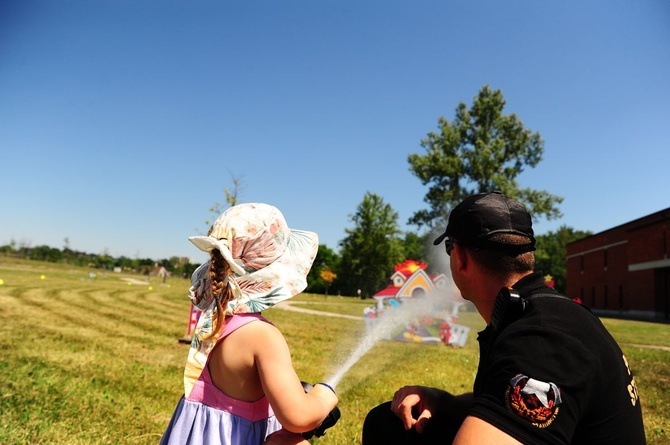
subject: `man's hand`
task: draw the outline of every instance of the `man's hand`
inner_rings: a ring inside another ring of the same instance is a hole
[[[414,428],[417,433],[421,433],[429,422],[438,404],[438,400],[440,391],[431,388],[420,386],[405,386],[397,391],[394,395],[391,406],[392,412],[401,419],[406,430]],[[414,419],[413,411],[419,414]]]
[[[269,435],[263,445],[309,445],[308,441],[304,439],[300,433],[295,433],[288,431],[283,428]]]

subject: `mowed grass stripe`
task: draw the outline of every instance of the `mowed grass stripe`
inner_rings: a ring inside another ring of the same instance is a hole
[[[152,330],[150,325],[157,322],[153,319],[147,319],[145,328],[139,321],[134,327],[121,323],[105,314],[100,314],[80,308],[78,313],[71,310],[68,305],[47,304],[32,297],[28,298],[23,297],[23,301],[29,303],[32,308],[30,316],[26,313],[16,316],[13,322],[14,329],[24,333],[18,348],[25,349],[24,354],[31,356],[45,357],[54,363],[71,362],[81,367],[97,360],[104,362],[116,357],[157,365],[174,364],[174,360],[183,361],[186,351],[185,346],[177,344],[176,333],[165,328]],[[166,354],[161,348],[173,346],[172,354]],[[136,334],[130,334],[128,330],[135,330]]]
[[[168,311],[148,311],[138,310],[131,300],[115,298],[98,289],[43,289],[33,288],[16,296],[22,306],[29,308],[34,317],[44,323],[51,323],[64,331],[72,330],[85,337],[96,337],[115,336],[139,342],[176,334],[168,328],[174,325],[180,317],[184,326],[186,326],[187,310],[181,309],[183,315]],[[160,302],[156,301],[151,304],[157,306]]]
[[[20,331],[24,332],[23,342],[41,347],[25,351],[28,356],[34,354],[46,356],[55,363],[60,363],[66,360],[84,366],[93,359],[109,361],[109,357],[122,357],[136,361],[161,365],[166,363],[173,364],[176,358],[182,366],[188,348],[183,345],[177,345],[177,339],[182,333],[174,330],[175,323],[151,316],[144,316],[136,311],[100,309],[101,304],[99,299],[82,306],[79,292],[68,289],[43,289],[31,288],[17,296],[20,303],[13,306],[15,312],[9,315],[15,327],[21,327]],[[175,346],[174,355],[168,355],[156,349],[170,345]],[[174,319],[179,318],[177,313],[168,318]],[[72,305],[65,297],[78,303]],[[27,312],[22,308],[31,308]]]

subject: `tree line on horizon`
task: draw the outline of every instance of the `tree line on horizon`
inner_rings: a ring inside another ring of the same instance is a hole
[[[67,245],[62,249],[45,245],[41,245],[33,247],[11,241],[8,245],[0,246],[0,255],[31,260],[58,263],[63,263],[78,267],[85,267],[110,271],[119,268],[125,272],[143,275],[149,275],[161,266],[166,268],[173,276],[189,277],[200,264],[191,264],[189,258],[173,256],[168,259],[136,258],[131,258],[124,256],[114,257],[105,252],[98,254],[89,253],[70,249]]]
[[[387,286],[396,265],[407,259],[427,263],[427,273],[440,273],[445,272],[438,268],[430,251],[440,254],[444,253],[440,248],[432,245],[432,237],[427,234],[420,236],[413,232],[398,233],[392,237],[386,238],[380,243],[373,236],[364,242],[366,234],[362,224],[347,230],[352,233],[340,244],[348,246],[341,254],[321,243],[315,261],[307,279],[308,285],[306,292],[329,295],[356,296],[361,288],[361,298],[367,298]],[[0,247],[0,255],[37,261],[69,264],[73,266],[112,271],[119,267],[123,272],[149,276],[162,266],[175,277],[188,278],[201,263],[190,263],[189,258],[173,256],[168,259],[113,257],[107,254],[92,254],[66,248],[60,249],[44,245],[32,247],[18,246],[13,242]],[[562,225],[557,231],[537,236],[536,269],[552,276],[555,282],[555,288],[561,292],[565,292],[565,245],[590,234],[590,232],[578,231]],[[383,203],[377,195],[369,194],[359,207],[370,209],[369,205]],[[385,215],[372,212],[369,216],[373,221]],[[382,208],[390,211],[390,220],[393,226],[393,210],[382,204]],[[384,233],[377,231],[376,237]]]

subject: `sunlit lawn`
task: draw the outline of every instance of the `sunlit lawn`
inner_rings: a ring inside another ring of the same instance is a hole
[[[157,444],[182,391],[182,373],[188,346],[177,342],[187,331],[189,307],[185,294],[188,284],[185,280],[170,278],[164,286],[157,277],[149,284],[129,284],[121,278],[139,278],[135,276],[93,271],[98,275],[90,280],[87,270],[67,266],[0,258],[0,369],[3,379],[0,385],[0,444]],[[379,342],[347,372],[337,388],[340,399],[341,420],[322,437],[312,441],[321,444],[359,444],[363,418],[370,408],[391,398],[395,389],[408,383],[440,387],[458,393],[471,389],[478,358],[474,331],[484,327],[476,313],[462,313],[460,322],[474,329],[464,348],[386,341]],[[670,325],[606,319],[605,323],[620,342],[634,370],[642,399],[649,444],[670,443],[670,351],[632,346],[637,344],[670,346]],[[296,370],[303,380],[317,383],[332,374],[358,343],[365,331],[364,320],[311,315],[272,308],[263,314],[283,331],[290,346]],[[364,307],[373,303],[355,298],[303,294],[291,300],[296,306],[362,317]]]

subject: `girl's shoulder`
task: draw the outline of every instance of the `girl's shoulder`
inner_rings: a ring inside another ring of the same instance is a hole
[[[271,344],[275,344],[275,342],[285,342],[283,335],[275,325],[257,313],[251,313],[247,314],[236,314],[228,319],[222,333],[222,338],[226,337],[238,330],[240,335],[236,335],[237,338],[243,337],[250,347]]]

